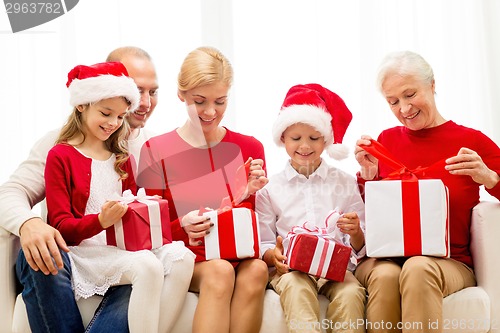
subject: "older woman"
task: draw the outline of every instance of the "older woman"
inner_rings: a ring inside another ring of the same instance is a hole
[[[233,70],[227,58],[214,48],[202,47],[189,53],[182,64],[178,79],[178,97],[187,106],[188,118],[184,125],[171,132],[152,138],[142,147],[137,184],[145,188],[149,194],[157,194],[169,200],[169,204],[173,238],[184,242],[197,256],[190,291],[199,292],[199,299],[193,324],[193,332],[258,332],[261,326],[264,294],[268,275],[267,265],[261,259],[248,259],[232,262],[222,259],[206,260],[202,238],[209,233],[213,224],[199,213],[200,208],[218,208],[225,197],[229,197],[236,204],[244,201],[253,206],[255,192],[266,184],[263,145],[253,137],[234,132],[220,125],[226,110],[229,90],[232,82]],[[243,184],[233,177],[245,162],[249,162],[248,183],[245,177]]]
[[[416,256],[410,258],[388,259],[367,258],[357,267],[356,276],[368,291],[367,321],[380,329],[374,330],[368,324],[368,332],[401,332],[401,326],[403,332],[442,332],[442,298],[457,291],[476,284],[470,250],[470,236],[471,210],[479,201],[479,189],[482,184],[491,195],[500,198],[500,149],[495,143],[480,131],[465,127],[446,119],[438,112],[435,101],[435,83],[432,67],[419,55],[408,51],[389,54],[382,62],[378,77],[379,88],[395,116],[404,125],[384,130],[377,139],[397,158],[410,169],[420,166],[428,166],[444,158],[446,166],[433,174],[433,178],[440,178],[449,189],[451,249],[451,258]],[[361,167],[357,180],[361,187],[368,180],[378,180],[387,176],[392,170],[364,150],[360,146],[370,144],[370,137],[365,135],[356,143],[355,155]],[[439,323],[439,329],[431,329],[430,323]]]

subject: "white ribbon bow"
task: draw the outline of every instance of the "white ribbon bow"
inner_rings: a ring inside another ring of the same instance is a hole
[[[136,196],[133,195],[131,190],[125,190],[121,196],[117,193],[113,193],[111,200],[113,201],[117,201],[126,204],[133,203],[131,202],[137,201],[143,203],[148,200],[152,199],[156,199],[156,197],[154,196],[147,196],[144,188],[139,188]]]
[[[131,190],[125,190],[122,196],[119,196],[116,192],[111,200],[122,202],[120,203],[129,204],[135,201],[144,204],[148,206],[148,211],[150,226],[152,249],[158,248],[163,245],[161,218],[159,202],[149,199],[159,199],[155,196],[148,196],[143,188],[139,188],[136,197],[132,194]],[[115,229],[116,239],[118,247],[125,249],[124,233],[122,220],[114,225]]]

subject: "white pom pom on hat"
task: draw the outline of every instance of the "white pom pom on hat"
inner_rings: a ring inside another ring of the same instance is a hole
[[[128,111],[133,111],[139,106],[140,98],[140,93],[133,79],[129,77],[128,73],[124,65],[120,62],[105,62],[89,66],[79,65],[73,68],[68,74],[68,80],[66,84],[69,90],[70,100],[70,105],[73,106],[83,105],[114,97],[125,97],[131,104]]]
[[[289,89],[286,96],[277,119],[273,126],[272,132],[275,143],[279,146],[283,146],[281,139],[283,132],[290,126],[297,123],[302,123],[307,124],[313,127],[324,136],[326,147],[326,151],[329,156],[337,160],[345,159],[348,155],[349,149],[341,143],[343,138],[352,118],[352,114],[344,102],[338,95],[318,84],[310,83],[311,84],[296,85]]]

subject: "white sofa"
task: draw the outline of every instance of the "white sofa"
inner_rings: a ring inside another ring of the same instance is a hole
[[[444,299],[444,322],[449,328],[448,332],[459,333],[478,333],[483,332],[500,333],[500,263],[500,203],[492,202],[482,202],[473,210],[472,237],[472,248],[478,285],[477,287],[468,288],[449,296]],[[21,295],[17,295],[14,271],[15,260],[20,246],[17,237],[0,228],[0,333],[20,332],[24,333],[30,332],[24,304]],[[278,296],[271,290],[267,290],[265,300],[262,333],[286,333],[287,331]],[[197,295],[193,293],[188,293],[183,310],[174,328],[172,333],[191,333],[193,315],[197,300]],[[85,323],[89,322],[101,298],[95,296],[87,300],[83,300],[78,303]],[[320,300],[323,316],[326,310],[327,303],[326,298],[320,295]]]

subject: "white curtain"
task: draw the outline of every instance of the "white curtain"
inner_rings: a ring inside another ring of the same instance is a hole
[[[362,133],[377,136],[382,129],[398,124],[374,85],[376,69],[383,56],[390,51],[408,49],[421,53],[435,70],[438,108],[445,118],[482,131],[500,144],[500,98],[500,51],[500,1],[492,0],[194,0],[171,1],[151,0],[81,0],[77,6],[65,15],[43,25],[15,34],[11,33],[5,12],[0,13],[0,43],[1,47],[0,84],[2,127],[0,131],[0,151],[2,155],[0,182],[4,181],[27,155],[32,144],[47,131],[62,125],[70,111],[65,84],[67,72],[76,64],[91,64],[103,61],[110,50],[123,45],[136,45],[149,51],[156,64],[160,81],[160,102],[148,126],[160,134],[181,125],[185,118],[185,109],[176,96],[176,78],[182,60],[189,51],[201,45],[211,45],[219,48],[232,61],[235,71],[235,80],[224,125],[236,131],[256,136],[265,145],[269,174],[280,171],[287,157],[283,149],[277,148],[271,140],[271,127],[288,88],[299,83],[319,83],[340,95],[355,116],[343,142],[352,149],[355,141]],[[354,175],[357,169],[354,158],[336,164]]]

